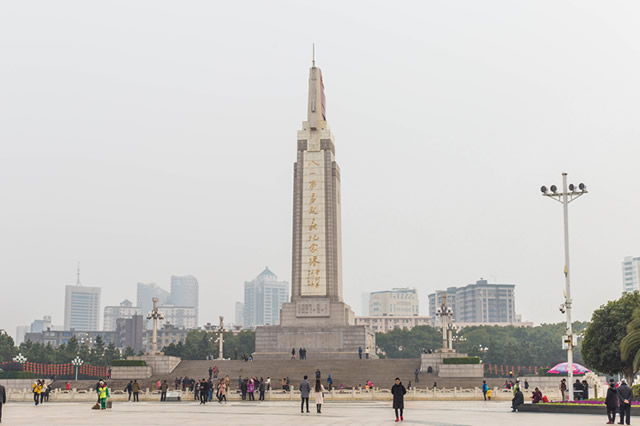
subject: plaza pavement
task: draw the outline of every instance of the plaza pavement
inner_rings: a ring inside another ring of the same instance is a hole
[[[224,425],[246,425],[250,424],[269,425],[394,425],[394,415],[390,402],[330,402],[323,405],[323,414],[315,414],[315,405],[310,400],[311,414],[299,413],[299,404],[292,402],[231,402],[223,406],[215,402],[202,406],[195,402],[165,402],[115,403],[111,410],[90,410],[91,403],[46,403],[38,407],[27,403],[10,403],[3,407],[3,425],[84,425],[88,426],[107,425],[205,425],[215,424]],[[512,413],[508,403],[502,402],[464,401],[411,401],[406,403],[404,425],[486,425],[499,426],[506,425],[581,426],[606,423],[606,416],[560,414]]]

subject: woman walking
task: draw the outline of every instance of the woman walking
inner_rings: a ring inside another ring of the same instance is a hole
[[[325,390],[322,384],[320,379],[317,379],[316,382],[314,390],[315,391],[314,395],[317,409],[317,413],[320,414],[321,412],[321,407],[323,403],[323,393]]]
[[[396,421],[402,420],[403,422],[404,396],[406,393],[406,389],[402,384],[399,378],[395,378],[395,384],[391,387],[391,392],[393,396],[393,407],[395,411]]]

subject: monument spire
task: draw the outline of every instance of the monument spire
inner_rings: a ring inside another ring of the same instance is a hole
[[[311,130],[316,130],[321,122],[326,122],[326,112],[324,87],[321,70],[315,66],[315,46],[313,52],[312,67],[310,68],[309,81],[308,112],[308,123]]]

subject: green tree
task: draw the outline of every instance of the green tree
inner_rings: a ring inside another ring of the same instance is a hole
[[[107,347],[104,352],[104,365],[108,366],[112,365],[113,360],[119,360],[121,357],[120,351],[117,349],[113,343],[109,343]]]
[[[622,359],[627,362],[632,361],[632,373],[637,372],[640,368],[640,309],[635,309],[632,315],[632,320],[627,327],[627,333],[621,342],[620,346]]]
[[[130,347],[126,347],[124,352],[123,355],[124,359],[127,359],[128,357],[135,356],[135,351]]]
[[[13,357],[17,355],[17,352],[15,347],[14,340],[9,336],[4,334],[0,334],[0,362],[8,362],[12,361]]]
[[[633,356],[624,361],[621,352],[621,342],[627,333],[627,325],[631,323],[633,313],[640,305],[640,293],[637,291],[629,293],[624,293],[620,299],[608,302],[594,312],[584,335],[581,350],[586,363],[592,368],[611,375],[621,373],[630,381],[634,371],[633,364]]]

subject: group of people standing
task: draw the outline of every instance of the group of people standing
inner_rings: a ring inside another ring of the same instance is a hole
[[[242,400],[247,400],[254,401],[255,399],[254,393],[259,391],[259,400],[264,402],[265,396],[265,392],[267,388],[267,384],[265,380],[261,377],[259,379],[256,377],[241,379],[243,378],[239,377],[239,388],[240,386]]]
[[[230,382],[229,375],[224,378],[216,379],[215,381],[212,379],[207,380],[203,378],[195,383],[193,392],[194,394],[194,400],[200,400],[200,404],[206,404],[206,402],[212,402],[214,391],[219,403],[227,402],[227,394],[229,390]]]
[[[621,380],[620,385],[616,387],[615,381],[612,378],[609,382],[605,403],[607,410],[608,424],[614,424],[615,422],[616,413],[619,409],[619,424],[623,424],[630,425],[631,403],[633,396],[632,388],[628,385],[625,379]]]
[[[585,400],[589,398],[589,386],[586,380],[581,380],[577,379],[573,385],[573,399],[577,401],[578,400]],[[566,379],[562,378],[560,386],[560,390],[562,395],[562,401],[569,399],[570,395],[568,391],[568,387]]]
[[[33,383],[32,388],[34,402],[36,406],[43,403],[43,402],[48,401],[49,397],[50,389],[47,385],[44,379],[38,379]]]
[[[298,349],[298,359],[302,360],[306,360],[307,352],[306,348],[302,348],[302,347]],[[296,358],[296,349],[294,348],[292,348],[291,353],[291,360],[295,360]]]

